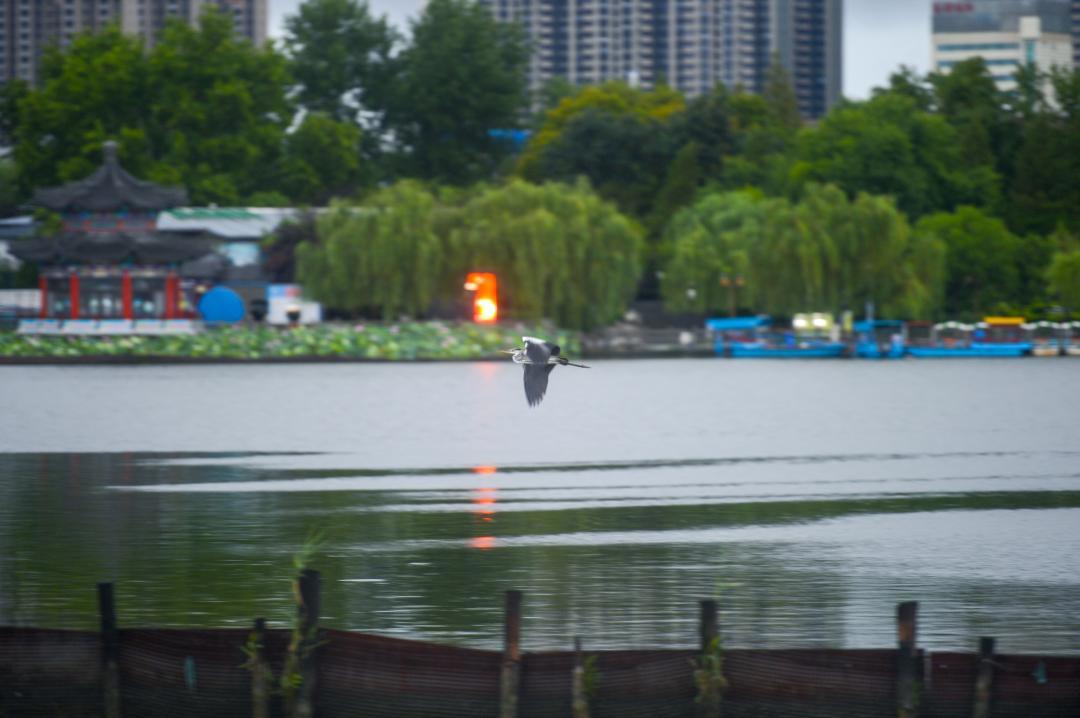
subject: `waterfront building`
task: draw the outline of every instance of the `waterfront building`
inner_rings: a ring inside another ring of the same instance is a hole
[[[168,21],[174,19],[195,22],[206,6],[215,6],[232,19],[237,35],[261,44],[267,37],[267,14],[268,0],[0,0],[0,84],[17,78],[35,85],[39,78],[40,62],[44,49],[51,45],[67,47],[76,35],[83,32],[95,32],[110,24],[118,24],[125,32],[142,36],[148,45],[153,44]]]
[[[718,83],[760,92],[770,62],[775,54],[791,73],[801,113],[807,118],[820,118],[839,99],[841,86],[842,0],[480,0],[499,21],[520,23],[533,48],[529,69],[529,87],[536,93],[550,78],[561,77],[576,85],[595,84],[610,80],[624,80],[634,86],[651,87],[662,81],[692,97],[707,92]]]
[[[1015,88],[1014,72],[1022,64],[1032,63],[1043,71],[1055,66],[1068,68],[1073,66],[1072,25],[1069,0],[965,0],[953,2],[934,2],[933,7],[933,68],[939,72],[948,72],[956,63],[976,56],[984,59],[999,89],[1006,90]]]
[[[104,164],[87,178],[60,186],[36,190],[31,204],[60,213],[61,227],[57,234],[11,241],[8,251],[20,260],[39,264],[40,313],[45,328],[65,328],[80,331],[98,331],[103,321],[118,331],[129,331],[134,320],[181,320],[195,317],[193,290],[198,279],[213,279],[225,267],[211,237],[205,233],[162,232],[157,229],[158,212],[188,203],[184,188],[163,186],[137,180],[119,166],[116,143],[109,142],[104,145]]]

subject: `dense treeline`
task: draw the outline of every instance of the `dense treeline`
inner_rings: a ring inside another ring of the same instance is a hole
[[[292,227],[272,250],[276,275],[296,247],[297,273],[316,296],[338,311],[381,316],[423,315],[457,288],[464,269],[488,267],[500,272],[509,306],[523,317],[552,317],[568,326],[593,327],[616,318],[645,278],[660,277],[659,290],[671,308],[710,311],[858,310],[869,300],[889,314],[902,317],[971,316],[998,310],[1042,316],[1055,305],[1080,310],[1080,71],[1019,69],[1017,90],[1002,93],[979,58],[923,78],[904,68],[866,101],[843,102],[813,127],[801,123],[788,75],[776,63],[760,96],[722,87],[692,100],[667,87],[640,90],[619,82],[579,88],[555,81],[532,99],[526,91],[527,44],[516,28],[497,23],[473,0],[431,0],[404,38],[359,0],[307,0],[287,21],[284,43],[258,48],[233,37],[228,20],[210,11],[196,28],[174,23],[151,49],[115,29],[78,37],[67,51],[50,53],[39,90],[9,82],[0,97],[0,132],[15,143],[10,160],[0,161],[0,204],[13,209],[33,188],[83,177],[97,165],[103,140],[119,139],[123,163],[137,176],[186,185],[195,204],[333,205],[304,231]],[[532,129],[531,138],[520,152],[491,130]]]

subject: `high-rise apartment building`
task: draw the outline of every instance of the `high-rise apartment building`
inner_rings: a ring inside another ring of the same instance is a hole
[[[1073,58],[1074,68],[1080,69],[1080,0],[1072,0],[1071,5],[1071,32],[1073,48]]]
[[[691,96],[709,92],[718,82],[759,92],[774,53],[791,73],[803,116],[818,118],[840,98],[842,0],[481,0],[499,21],[520,23],[533,46],[529,71],[530,88],[536,90],[552,77],[562,77],[574,84],[593,84],[617,78],[648,88],[661,80]]]
[[[968,0],[953,2],[933,2],[933,68],[939,72],[948,72],[956,63],[976,56],[982,57],[999,88],[1006,91],[1015,88],[1014,72],[1021,65],[1032,63],[1042,70],[1047,70],[1054,66],[1069,67],[1073,66],[1072,25],[1070,14],[1070,0]]]
[[[246,37],[257,43],[265,41],[267,34],[267,8],[269,0],[0,0],[0,83],[19,78],[33,84],[37,80],[40,59],[45,48],[51,45],[65,47],[81,32],[98,30],[109,24],[117,24],[126,32],[143,36],[148,44],[153,44],[169,19],[177,18],[193,23],[206,6],[215,6],[232,19],[238,36]]]

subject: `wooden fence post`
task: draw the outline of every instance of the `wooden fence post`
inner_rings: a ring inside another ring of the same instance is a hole
[[[917,601],[898,603],[897,612],[898,646],[897,665],[897,710],[898,718],[915,718],[919,711],[919,686],[921,679],[921,674],[916,645],[917,635]]]
[[[290,718],[311,718],[314,713],[314,700],[316,675],[315,664],[315,651],[318,644],[318,622],[320,607],[320,573],[313,569],[303,569],[298,577],[296,596],[298,603],[298,614],[297,625],[290,648],[292,667],[298,674],[300,683],[298,689],[291,693],[286,708],[286,715]]]
[[[585,668],[582,655],[580,637],[574,637],[574,666],[572,676],[572,718],[589,718],[589,707],[585,681]]]
[[[720,718],[723,692],[726,686],[726,681],[723,676],[723,659],[719,650],[714,650],[714,646],[719,635],[718,626],[718,601],[711,599],[700,600],[699,624],[700,654],[695,673],[695,679],[698,685],[696,713],[697,718]]]
[[[500,705],[499,718],[517,718],[517,713],[520,673],[520,641],[522,592],[515,590],[507,590],[505,596],[505,637],[500,686]]]
[[[700,613],[699,628],[701,648],[702,653],[707,652],[710,648],[713,641],[718,635],[718,605],[716,600],[708,599],[700,601]]]
[[[249,640],[249,666],[252,677],[252,690],[253,718],[270,718],[270,697],[272,689],[272,671],[265,652],[265,634],[266,622],[265,618],[260,617],[255,619],[253,630]]]
[[[104,712],[105,718],[121,718],[121,699],[118,670],[119,639],[117,625],[113,586],[112,582],[102,582],[97,584],[100,621],[101,663]]]
[[[984,637],[980,639],[974,695],[973,718],[990,718],[991,696],[994,672],[993,658],[995,645],[995,639],[990,637]]]

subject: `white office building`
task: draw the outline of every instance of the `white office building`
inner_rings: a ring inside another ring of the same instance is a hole
[[[1071,34],[1070,0],[969,0],[960,2],[933,2],[933,68],[939,72],[949,72],[957,63],[977,56],[983,58],[999,89],[1008,90],[1016,87],[1014,75],[1019,66],[1032,63],[1044,71],[1056,66],[1070,68],[1074,62]]]

